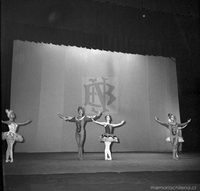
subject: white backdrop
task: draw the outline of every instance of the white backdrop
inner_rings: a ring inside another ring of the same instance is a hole
[[[169,134],[168,130],[155,122],[154,117],[156,116],[162,121],[167,122],[167,113],[174,113],[180,123],[176,69],[176,64],[169,58],[128,54],[96,50],[75,47],[29,42],[23,42],[18,40],[14,42],[13,53],[12,81],[11,92],[11,107],[15,112],[17,117],[16,121],[22,122],[28,119],[32,119],[32,123],[20,127],[18,133],[22,135],[25,139],[25,143],[16,143],[15,152],[77,152],[77,147],[75,139],[75,124],[64,121],[57,117],[57,113],[61,113],[67,116],[77,116],[77,107],[86,104],[86,110],[89,115],[94,114],[92,110],[99,110],[104,112],[99,121],[104,121],[104,115],[110,113],[113,118],[113,123],[118,123],[122,120],[127,120],[124,126],[115,129],[115,133],[120,139],[120,143],[113,145],[112,152],[141,151],[171,151],[171,145],[164,140]],[[98,141],[99,136],[104,132],[104,128],[91,122],[86,126],[87,136],[85,147],[85,152],[102,152],[105,146]]]

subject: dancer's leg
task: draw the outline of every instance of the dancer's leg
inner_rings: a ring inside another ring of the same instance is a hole
[[[86,132],[84,131],[83,130],[80,138],[80,154],[81,160],[83,160],[84,146],[85,141],[86,137]]]
[[[113,160],[112,159],[110,148],[111,142],[109,142],[108,147],[108,152],[109,160]]]
[[[77,157],[80,161],[81,159],[81,136],[78,132],[76,135],[76,140],[78,148],[78,155]]]
[[[107,142],[105,142],[105,148],[104,152],[105,156],[105,160],[108,160],[108,154],[107,152],[108,148],[107,150],[108,145],[107,147]]]
[[[174,159],[178,160],[177,153],[177,145],[175,143],[173,146],[173,159]]]
[[[15,140],[7,140],[7,145],[6,158],[6,162],[9,162],[9,158],[10,158],[10,162],[13,162],[13,147]]]
[[[109,160],[113,160],[112,159],[110,148],[111,142],[105,142],[105,159]],[[108,155],[108,159],[107,157]]]
[[[10,151],[11,147],[10,144],[10,140],[6,140],[7,144],[6,157],[6,162],[9,162]]]
[[[77,133],[76,135],[76,139],[78,147],[78,158],[79,160],[83,160],[83,150],[85,139],[85,133]]]
[[[178,153],[179,141],[178,143],[179,140],[178,139],[180,138],[176,137],[174,142],[175,156],[177,160],[178,158]]]
[[[12,140],[11,144],[10,157],[11,158],[10,162],[13,162],[13,147],[15,140]]]
[[[79,147],[79,156],[80,160],[83,160],[83,146],[82,142],[80,142]]]
[[[108,147],[108,152],[109,160],[112,160],[112,157],[110,149],[111,142],[109,142]]]
[[[179,149],[180,143],[177,143],[176,156],[176,158],[179,158]]]
[[[176,138],[171,138],[172,152],[172,158],[178,160],[177,155],[176,157],[177,153],[177,142]]]

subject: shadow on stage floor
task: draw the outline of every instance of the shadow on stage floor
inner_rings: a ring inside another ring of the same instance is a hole
[[[3,160],[3,175],[4,191],[55,191],[75,191],[77,190],[84,191],[88,190],[103,191],[108,189],[124,191],[141,190],[181,190],[185,189],[196,190],[200,189],[200,153],[181,153],[179,161],[173,160],[171,153],[112,153],[113,161],[104,161],[104,153],[84,153],[84,161],[76,160],[76,153],[15,153],[13,163],[5,163]]]

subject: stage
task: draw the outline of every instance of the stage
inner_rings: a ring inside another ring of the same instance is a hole
[[[196,186],[196,190],[200,189],[199,185],[200,181],[200,153],[180,153],[180,160],[172,160],[172,153],[134,153],[112,153],[113,161],[104,161],[104,153],[85,153],[82,161],[76,159],[78,153],[15,153],[13,163],[5,163],[5,155],[3,161],[3,170],[4,186],[5,190],[23,191],[46,190],[50,191],[57,190],[67,190],[71,191],[78,190],[96,190],[96,191],[108,189],[119,190],[147,190],[154,189],[150,186],[185,185],[192,186]]]

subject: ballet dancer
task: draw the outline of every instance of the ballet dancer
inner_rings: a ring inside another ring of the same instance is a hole
[[[92,119],[96,119],[95,120],[101,117],[102,113],[100,111],[97,115],[91,116],[86,116],[85,114],[85,110],[82,106],[78,107],[78,112],[79,116],[77,117],[72,117],[70,116],[66,117],[61,114],[58,114],[58,116],[62,119],[66,121],[73,122],[77,125],[76,126],[75,136],[78,147],[78,157],[76,157],[80,160],[83,160],[84,145],[86,137],[86,126],[87,122],[92,122]]]
[[[169,113],[168,116],[168,123],[161,122],[156,116],[155,118],[156,122],[157,122],[162,125],[168,128],[170,132],[170,136],[168,137],[167,137],[166,141],[170,142],[172,146],[172,150],[173,156],[172,158],[178,160],[179,156],[178,155],[178,150],[180,143],[184,142],[183,137],[178,134],[180,134],[180,130],[186,127],[187,125],[191,120],[191,119],[184,123],[177,123],[175,115]]]
[[[13,146],[15,142],[15,141],[20,142],[24,141],[23,140],[23,137],[17,133],[16,133],[18,126],[26,125],[27,124],[31,122],[31,120],[27,120],[26,122],[20,122],[22,123],[16,122],[15,121],[15,114],[12,110],[6,109],[5,112],[7,113],[7,117],[10,119],[7,121],[3,121],[2,119],[2,123],[7,124],[9,129],[10,130],[6,132],[2,132],[2,140],[6,140],[7,144],[6,157],[6,161],[4,162],[13,162]]]
[[[110,146],[112,142],[119,142],[119,138],[115,135],[113,134],[114,132],[114,128],[119,127],[125,124],[125,121],[124,120],[117,124],[112,124],[112,117],[110,115],[106,115],[105,118],[106,122],[99,122],[94,119],[92,119],[94,123],[98,124],[99,125],[104,126],[105,130],[105,133],[100,136],[100,142],[104,142],[105,144],[105,148],[104,152],[105,156],[105,160],[112,160],[111,152],[110,150]]]

